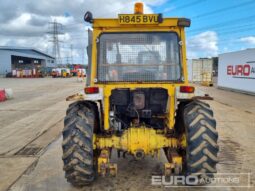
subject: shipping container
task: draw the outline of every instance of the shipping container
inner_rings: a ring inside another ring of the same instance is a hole
[[[191,82],[192,82],[192,60],[190,59],[187,60],[188,76],[188,81]]]
[[[222,88],[226,88],[239,91],[255,94],[255,49],[249,49],[240,51],[221,54],[219,56],[218,82],[218,87]]]
[[[210,85],[212,84],[213,70],[213,59],[207,58],[202,58],[200,59],[196,59],[188,60],[188,77],[189,81],[196,83],[200,83],[206,85]]]

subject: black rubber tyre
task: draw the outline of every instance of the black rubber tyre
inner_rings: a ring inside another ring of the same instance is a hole
[[[90,109],[89,104],[86,104],[86,102],[77,102],[72,104],[71,103],[67,110],[67,114],[64,121],[63,138],[62,148],[63,150],[63,157],[65,176],[68,182],[75,186],[83,186],[92,183],[95,177],[95,173],[94,169],[95,165],[93,161],[93,129],[95,121],[95,115],[94,111]]]
[[[187,142],[186,157],[185,165],[186,175],[193,175],[198,177],[200,182],[204,178],[213,177],[213,174],[217,172],[216,169],[216,165],[218,161],[217,156],[219,149],[218,144],[217,146],[218,134],[216,128],[216,122],[213,116],[213,112],[208,104],[200,101],[192,101],[191,103],[187,104],[184,108],[183,112],[183,116]]]

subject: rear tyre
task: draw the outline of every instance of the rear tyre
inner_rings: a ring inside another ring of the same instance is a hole
[[[194,176],[198,177],[199,184],[203,184],[205,182],[201,182],[207,178],[213,177],[213,174],[217,172],[216,169],[216,165],[218,161],[217,156],[219,149],[217,143],[218,137],[218,133],[216,129],[216,122],[213,116],[213,112],[208,104],[200,101],[194,101],[184,106],[183,116],[187,142],[186,155],[185,167],[187,176]]]
[[[63,139],[62,147],[63,151],[63,157],[65,176],[68,182],[75,186],[83,186],[92,183],[95,177],[95,165],[93,162],[93,131],[95,120],[95,116],[94,111],[90,109],[89,104],[86,104],[86,102],[77,102],[72,104],[71,103],[67,110],[67,114],[64,121]]]

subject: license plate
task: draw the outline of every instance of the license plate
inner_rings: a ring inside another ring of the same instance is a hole
[[[158,24],[159,22],[159,15],[157,14],[119,14],[118,18],[119,22],[119,24]]]

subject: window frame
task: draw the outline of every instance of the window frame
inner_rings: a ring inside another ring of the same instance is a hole
[[[96,79],[97,79],[95,83],[99,84],[114,83],[139,83],[140,81],[99,81],[99,80],[98,76],[99,72],[100,48],[100,39],[102,35],[107,34],[128,34],[132,33],[137,34],[142,33],[140,34],[149,33],[172,33],[176,35],[177,39],[178,50],[179,62],[180,74],[180,78],[176,80],[162,80],[146,81],[142,81],[142,83],[174,83],[180,83],[184,82],[183,75],[183,65],[181,52],[182,50],[181,45],[178,43],[182,40],[176,31],[124,31],[122,32],[103,32],[98,35],[96,39],[97,41],[96,50],[97,48],[96,63]]]

